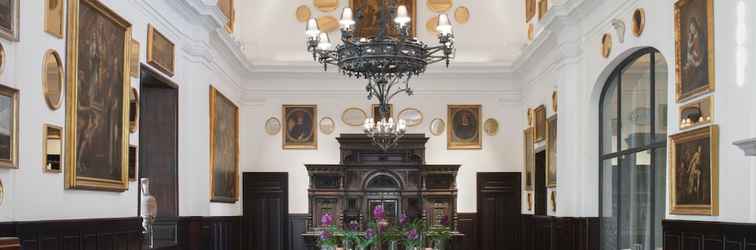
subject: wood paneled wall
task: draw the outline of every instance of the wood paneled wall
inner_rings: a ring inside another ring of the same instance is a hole
[[[671,220],[665,220],[663,223],[664,239],[664,250],[756,250],[756,224],[722,223],[724,222],[702,222]]]
[[[581,218],[522,215],[522,250],[599,250],[599,233],[600,227],[598,218]]]

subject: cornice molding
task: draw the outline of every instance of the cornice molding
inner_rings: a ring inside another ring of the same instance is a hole
[[[348,89],[331,90],[313,89],[246,89],[244,92],[242,103],[246,105],[263,105],[269,98],[290,97],[334,97],[332,98],[362,96],[366,93],[360,88]],[[522,97],[520,90],[444,90],[416,89],[413,96],[424,97],[465,96],[490,97],[495,97],[499,103],[513,104],[520,103]]]
[[[250,79],[260,81],[270,79],[291,79],[330,80],[347,79],[347,77],[341,74],[335,66],[329,65],[326,72],[323,66],[315,62],[306,62],[298,61],[296,62],[281,62],[275,63],[271,62],[267,63],[255,64],[252,68]],[[427,79],[513,79],[515,75],[514,71],[509,65],[493,63],[466,63],[452,62],[448,68],[442,65],[430,65],[425,73],[420,76],[420,78]]]

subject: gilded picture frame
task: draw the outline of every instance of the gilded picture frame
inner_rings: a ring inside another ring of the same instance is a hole
[[[549,6],[548,0],[539,0],[538,7],[538,20],[541,20],[547,15]]]
[[[546,144],[547,164],[546,183],[547,187],[552,188],[557,187],[557,141],[558,125],[557,115],[553,115],[547,119],[546,128],[547,137]]]
[[[423,114],[419,109],[415,108],[405,108],[397,115],[397,119],[402,119],[406,121],[406,126],[409,127],[416,127],[421,125],[424,120],[424,116]]]
[[[524,156],[523,157],[524,161],[523,168],[524,177],[525,181],[523,182],[525,187],[525,191],[530,191],[534,190],[535,176],[534,172],[535,168],[534,137],[533,127],[530,127],[523,130],[523,145],[524,149],[523,152]]]
[[[388,116],[389,117],[384,117],[384,116],[380,109],[380,105],[378,104],[373,104],[371,109],[372,111],[372,115],[373,121],[377,123],[379,121],[386,119],[393,118],[394,116],[394,109],[393,104],[387,104],[388,112],[387,110]]]
[[[638,8],[633,12],[632,19],[632,32],[635,37],[640,37],[644,31],[645,29],[646,20],[645,11],[643,8]]]
[[[66,64],[67,71],[66,96],[65,154],[65,187],[71,189],[83,189],[113,191],[128,191],[128,108],[130,81],[129,76],[129,55],[132,25],[98,0],[68,0],[68,6]],[[88,26],[87,32],[79,32],[80,24]],[[101,60],[106,57],[112,60]]]
[[[65,76],[63,68],[63,63],[61,58],[57,51],[50,49],[45,54],[43,61],[42,82],[45,101],[51,110],[56,110],[61,107]]]
[[[140,76],[140,43],[136,39],[132,39],[131,42],[131,51],[130,49],[131,54],[129,58],[130,62],[130,70],[129,70],[131,78],[139,78]]]
[[[683,102],[713,91],[715,90],[716,73],[715,69],[714,12],[713,0],[678,0],[674,6],[676,67],[676,98],[678,103]]]
[[[610,33],[605,33],[602,37],[601,41],[600,52],[603,58],[608,58],[611,54],[613,46],[613,42],[612,37]]]
[[[535,18],[536,10],[536,0],[524,0],[525,2],[525,23],[527,23],[531,21],[534,16]]]
[[[20,25],[20,4],[21,0],[2,0],[0,3],[5,8],[0,8],[5,11],[0,12],[0,38],[6,39],[10,41],[19,41]]]
[[[317,131],[317,105],[282,105],[282,123],[283,121],[282,145],[283,149],[310,149],[314,150],[318,148]]]
[[[211,186],[210,197],[210,202],[235,203],[239,200],[239,108],[229,99],[215,88],[210,85],[210,177],[210,182]]]
[[[62,172],[63,166],[63,128],[60,126],[49,124],[43,124],[43,140],[42,144],[43,148],[43,171],[49,173],[58,173]],[[52,155],[58,155],[57,159],[53,159],[56,157],[49,157]],[[57,146],[57,149],[53,148]]]
[[[147,63],[151,65],[170,77],[174,76],[175,72],[175,44],[161,33],[152,25],[148,24],[147,53]]]
[[[364,15],[365,20],[357,20],[357,24],[355,27],[354,37],[362,37],[371,38],[376,36],[379,26],[379,14],[381,7],[372,5],[374,2],[377,6],[379,1],[361,0],[349,0],[349,5],[355,12],[355,16],[356,18],[363,9],[366,13]],[[397,0],[397,5],[405,5],[411,18],[409,34],[410,37],[415,37],[417,33],[417,0]],[[392,20],[389,20],[387,25],[391,26],[387,31],[387,36],[397,37],[399,33]]]
[[[0,129],[0,168],[19,169],[18,161],[19,127],[19,90],[4,85],[0,85],[0,127],[4,129]]]
[[[366,112],[360,108],[356,107],[351,107],[346,109],[342,112],[341,119],[343,123],[349,126],[355,127],[364,125],[365,121],[368,117]],[[359,117],[353,117],[351,116],[356,116],[355,115]]]
[[[670,194],[671,214],[683,215],[719,216],[718,162],[718,125],[710,125],[670,136],[669,160],[671,165],[669,169],[670,181],[669,185]]]
[[[49,34],[55,37],[59,38],[63,38],[65,29],[64,22],[64,6],[65,0],[45,0],[45,4],[44,7],[45,11],[44,20],[44,31]]]
[[[454,150],[469,150],[482,149],[482,124],[481,105],[448,105],[447,112],[447,119],[448,123],[447,130],[447,149]]]
[[[541,142],[546,139],[546,109],[544,105],[539,106],[533,111],[534,115],[534,139],[535,143]]]

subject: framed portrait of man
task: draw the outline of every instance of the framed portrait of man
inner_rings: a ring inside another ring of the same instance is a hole
[[[675,33],[676,55],[676,97],[678,102],[683,102],[714,90],[715,86],[714,41],[714,35],[713,0],[680,0],[675,3]]]
[[[129,75],[129,62],[131,34],[131,24],[99,1],[95,0],[68,0],[68,9],[74,11],[68,13],[67,57],[66,112],[65,183],[67,188],[78,189],[91,189],[113,191],[128,191],[128,146],[129,123],[128,119],[130,80]],[[85,27],[88,32],[77,32]]]
[[[381,121],[385,119],[393,118],[393,105],[391,104],[387,104],[385,113],[381,111],[381,106],[378,104],[373,104],[372,107],[372,113],[373,121],[377,123],[379,121]]]
[[[317,149],[317,135],[316,131],[317,115],[317,105],[283,105],[282,111],[283,123],[283,149]]]
[[[481,105],[448,105],[448,119],[449,124],[447,134],[447,149],[482,149],[481,128]]]
[[[708,126],[684,132],[671,136],[670,150],[670,193],[671,214],[717,216],[718,211],[718,128],[715,124]]]

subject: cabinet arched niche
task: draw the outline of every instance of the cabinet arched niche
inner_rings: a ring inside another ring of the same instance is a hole
[[[395,148],[385,152],[373,145],[371,139],[363,134],[342,134],[337,139],[340,145],[340,164],[305,164],[310,180],[310,187],[308,192],[309,204],[306,233],[302,235],[306,240],[309,249],[314,249],[316,240],[321,230],[320,221],[321,216],[327,213],[333,215],[339,225],[344,226],[354,221],[364,229],[372,218],[372,211],[375,206],[383,205],[388,223],[397,223],[401,214],[405,214],[411,218],[423,218],[430,226],[439,225],[442,218],[448,215],[453,231],[457,231],[457,193],[456,178],[460,165],[450,164],[425,164],[425,148],[428,138],[423,134],[408,134],[403,137]],[[455,232],[456,239],[462,235]]]

